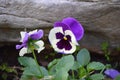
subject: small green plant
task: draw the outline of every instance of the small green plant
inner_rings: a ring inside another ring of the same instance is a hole
[[[109,45],[108,42],[103,42],[101,45],[101,49],[102,49],[105,55],[107,61],[110,61],[110,51],[108,49]]]
[[[99,62],[90,62],[90,55],[87,49],[81,49],[78,53],[76,57],[75,57],[72,55],[65,55],[62,57],[58,59],[54,59],[53,61],[49,63],[48,68],[49,69],[45,69],[45,68],[41,66],[37,67],[39,66],[35,63],[35,60],[29,57],[21,57],[18,59],[20,63],[20,64],[24,66],[24,70],[23,74],[21,78],[21,80],[32,80],[33,78],[35,79],[39,79],[41,76],[41,72],[40,74],[39,69],[40,67],[44,76],[43,79],[48,80],[100,80],[104,79],[104,77],[103,72],[106,67],[105,66],[105,65]],[[47,79],[48,78],[50,79]]]
[[[7,78],[9,73],[13,73],[13,74],[17,75],[17,73],[16,69],[12,68],[14,67],[9,67],[7,63],[4,63],[0,65],[0,71],[2,71],[3,72],[1,76],[3,80],[7,80]]]

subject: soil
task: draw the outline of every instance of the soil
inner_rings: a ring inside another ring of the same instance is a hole
[[[3,80],[2,77],[3,74],[6,73],[8,77],[7,78],[6,80],[19,80],[19,78],[22,73],[20,69],[20,64],[18,63],[19,51],[20,50],[16,50],[15,47],[16,44],[12,44],[14,45],[8,45],[0,47],[0,65],[4,64],[2,63],[7,63],[9,67],[15,68],[16,69],[18,74],[17,75],[14,73],[8,73],[5,71],[0,70],[0,80]],[[47,45],[44,45],[48,47],[39,54],[35,54],[37,55],[37,59],[38,59],[40,65],[44,66],[48,66],[46,65],[55,58],[57,58],[61,57],[61,54],[55,54],[53,48],[52,50],[51,46]],[[104,55],[99,54],[92,52],[90,52],[91,56],[91,60],[94,61],[99,61],[105,64],[109,64],[108,63],[112,65],[114,68],[117,62],[117,66],[116,69],[120,71],[120,58],[119,60],[120,55],[115,56],[111,56],[111,60],[112,58],[111,62],[108,62],[104,56]],[[33,56],[30,54],[26,54],[26,56]]]

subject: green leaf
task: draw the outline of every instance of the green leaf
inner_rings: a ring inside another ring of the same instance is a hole
[[[31,76],[26,75],[22,75],[20,79],[21,80],[33,80],[33,77]]]
[[[71,69],[74,64],[74,57],[71,55],[66,56],[62,57],[56,65],[56,71],[61,70],[59,69],[63,68],[67,71],[69,71],[69,69]]]
[[[42,66],[40,68],[44,76],[48,76],[48,72],[46,68]]]
[[[54,59],[53,61],[48,64],[48,66],[49,74],[54,75],[56,72],[56,67],[55,69],[57,62],[60,60],[58,59]]]
[[[36,66],[32,66],[30,67],[26,67],[23,73],[25,75],[32,76],[41,77],[41,74],[39,70]]]
[[[18,59],[21,65],[22,65],[26,67],[24,69],[23,75],[27,75],[27,76],[34,76],[40,78],[42,75],[43,74],[44,76],[47,76],[48,75],[48,71],[43,67],[38,66],[33,58],[30,57],[19,57],[19,59]],[[41,71],[42,71],[42,74],[41,74]],[[42,70],[40,71],[40,70]]]
[[[67,80],[68,78],[68,74],[66,70],[64,69],[66,68],[62,68],[58,71],[57,72],[55,76],[54,80]]]
[[[107,50],[109,45],[108,42],[104,42],[101,44],[101,48],[103,51]]]
[[[36,64],[34,59],[30,57],[19,57],[18,60],[20,64],[26,67],[36,65]]]
[[[79,63],[75,61],[74,64],[71,69],[73,70],[77,70],[80,66],[81,68],[81,65]]]
[[[31,67],[26,67],[23,73],[24,75],[33,76],[40,78],[42,76],[43,73],[44,76],[48,76],[48,71],[44,67],[40,67],[38,68],[38,66],[31,66]],[[42,74],[41,74],[40,69],[41,69],[42,72]],[[39,69],[40,68],[40,69]]]
[[[87,69],[88,71],[95,70],[101,70],[105,68],[105,65],[99,62],[92,62],[87,65]]]
[[[84,67],[80,67],[79,70],[79,76],[80,78],[84,78],[87,74],[87,72],[85,68]]]
[[[78,61],[80,65],[84,66],[88,64],[90,61],[90,55],[88,50],[84,48],[85,49],[82,49],[78,52],[77,57],[77,61]]]
[[[55,65],[56,65],[59,60],[60,59],[54,59],[53,61],[48,64],[48,69],[50,69]]]
[[[2,73],[1,76],[3,80],[7,80],[8,75],[6,74],[8,73]]]
[[[119,75],[114,79],[116,80],[120,80],[120,75]]]
[[[94,74],[89,77],[93,80],[103,80],[104,79],[104,75],[102,74]]]

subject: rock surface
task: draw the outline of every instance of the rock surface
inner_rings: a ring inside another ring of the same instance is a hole
[[[20,38],[19,32],[25,28],[27,28],[27,30],[38,28],[44,29],[45,31],[45,36],[47,36],[50,29],[55,21],[61,20],[66,17],[68,17],[70,16],[75,18],[80,21],[83,26],[85,29],[85,34],[84,38],[80,41],[80,43],[82,47],[86,47],[92,51],[99,53],[102,53],[100,47],[102,42],[109,42],[110,48],[111,49],[117,48],[119,47],[120,49],[120,17],[119,19],[120,13],[120,1],[118,0],[105,0],[107,1],[101,0],[0,0],[0,39],[1,45],[9,44],[16,42],[18,42]]]

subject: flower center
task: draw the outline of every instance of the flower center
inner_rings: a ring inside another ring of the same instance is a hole
[[[65,36],[62,38],[65,40],[67,40],[67,37]]]

